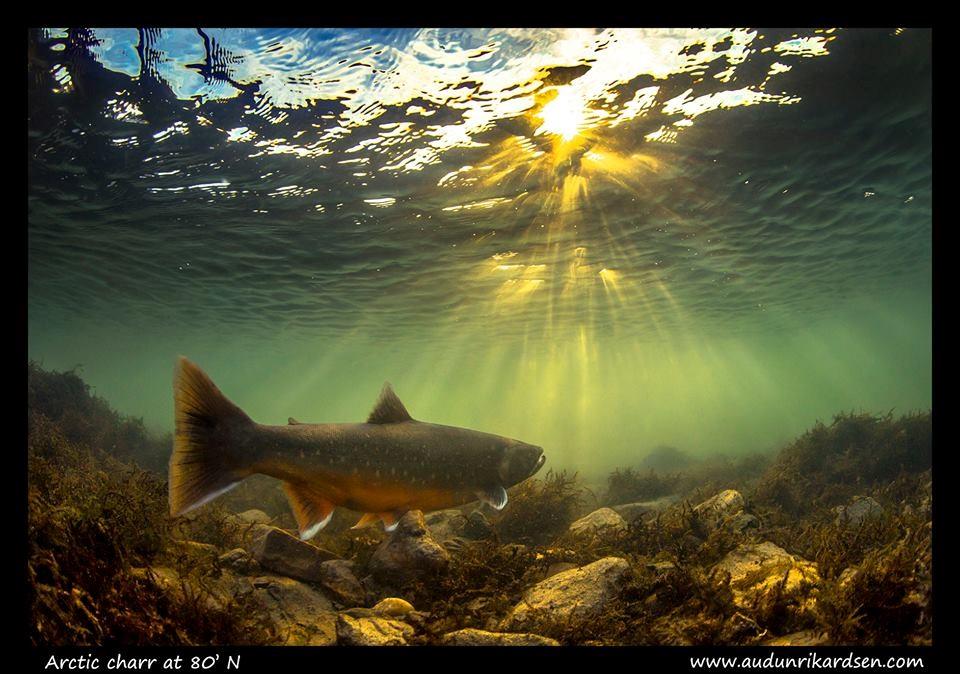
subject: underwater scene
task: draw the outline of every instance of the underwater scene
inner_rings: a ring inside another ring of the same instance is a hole
[[[36,28],[28,35],[27,468],[29,641],[36,646],[160,645],[463,646],[920,646],[932,644],[932,58],[930,29],[800,29]]]

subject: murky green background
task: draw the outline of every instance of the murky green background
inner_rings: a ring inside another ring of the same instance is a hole
[[[246,30],[46,30],[31,39],[29,203],[29,354],[50,369],[74,368],[116,407],[163,431],[172,429],[172,369],[178,353],[198,362],[230,397],[260,422],[362,420],[387,379],[416,418],[507,434],[545,447],[551,467],[575,468],[588,475],[637,462],[653,445],[670,444],[696,455],[769,450],[840,410],[907,412],[931,405],[931,220],[930,33],[916,30]]]

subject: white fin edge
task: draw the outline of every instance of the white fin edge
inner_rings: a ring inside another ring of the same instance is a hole
[[[306,541],[311,539],[331,521],[333,514],[333,510],[331,510],[329,514],[322,520],[312,525],[300,534],[300,539]]]

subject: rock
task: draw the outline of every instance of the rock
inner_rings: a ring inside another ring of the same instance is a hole
[[[469,545],[470,541],[463,537],[457,536],[443,541],[442,545],[449,553],[456,554],[463,550],[465,546]]]
[[[759,521],[754,515],[747,513],[741,513],[730,518],[725,524],[729,528],[734,531],[741,532],[751,529],[759,528]]]
[[[812,630],[804,630],[781,636],[775,637],[762,641],[760,645],[767,646],[820,646],[829,644],[829,639],[822,633]]]
[[[867,520],[879,517],[884,513],[884,509],[876,500],[871,497],[856,496],[849,505],[836,507],[833,511],[837,513],[836,524],[852,528],[856,528],[860,526]]]
[[[255,574],[260,572],[261,568],[260,564],[245,550],[241,548],[236,548],[226,552],[219,556],[219,561],[221,565],[238,573],[245,574]]]
[[[310,582],[320,582],[322,578],[321,567],[322,563],[335,558],[334,554],[301,540],[281,529],[270,528],[259,540],[252,550],[253,557],[264,568],[287,577]]]
[[[466,527],[468,519],[459,510],[453,509],[448,509],[429,513],[424,516],[424,522],[434,540],[441,544],[450,539],[462,536]]]
[[[627,521],[611,508],[601,508],[573,522],[568,529],[569,533],[578,538],[589,539],[606,535],[614,535],[627,531]]]
[[[339,644],[349,646],[400,646],[407,645],[407,639],[414,635],[414,630],[411,626],[401,621],[372,615],[357,617],[348,613],[342,613],[337,617],[336,632]]]
[[[230,516],[230,519],[237,524],[246,524],[244,525],[257,524],[268,525],[272,522],[272,518],[263,511],[256,509],[252,509],[236,514]]]
[[[729,575],[734,602],[739,608],[752,609],[767,601],[777,600],[791,607],[798,616],[812,616],[819,588],[820,578],[815,564],[790,554],[770,541],[759,543],[745,543],[737,547],[715,566],[715,570]]]
[[[670,495],[653,500],[642,502],[624,504],[612,506],[612,509],[620,515],[627,523],[631,523],[649,516],[653,516],[665,510],[675,503],[679,500],[679,496],[675,495]]]
[[[388,597],[383,599],[374,606],[372,612],[389,617],[401,617],[406,615],[414,610],[414,606],[402,598]]]
[[[175,539],[171,541],[173,547],[182,553],[193,556],[198,556],[219,557],[220,551],[216,546],[209,544],[188,540],[181,540]]]
[[[548,578],[563,572],[578,568],[577,565],[569,562],[554,562],[548,567],[544,578]]]
[[[353,573],[354,563],[350,561],[337,559],[323,562],[320,566],[320,583],[327,592],[335,601],[347,606],[360,606],[366,602],[366,591]]]
[[[531,633],[508,633],[492,632],[471,628],[467,628],[446,634],[441,639],[442,645],[461,646],[560,646],[559,641]]]
[[[492,537],[495,531],[492,525],[484,514],[480,510],[475,510],[469,513],[463,534],[466,538],[474,540],[484,540]]]
[[[529,548],[526,545],[518,543],[509,543],[501,546],[501,553],[505,556],[514,558],[525,555],[529,552]]]
[[[411,580],[420,579],[434,575],[447,567],[450,559],[449,553],[433,539],[426,525],[421,511],[409,511],[401,518],[395,531],[379,545],[371,557],[369,564],[369,572],[378,580],[386,584],[398,585]]]
[[[844,569],[838,577],[837,581],[839,588],[844,589],[852,582],[859,570],[855,567],[851,566]]]
[[[717,529],[727,521],[743,512],[745,501],[743,497],[737,490],[729,489],[721,492],[694,507],[694,511],[705,524]]]
[[[498,627],[503,631],[519,631],[532,628],[541,623],[546,624],[587,620],[601,614],[611,602],[619,596],[622,583],[631,568],[625,559],[614,557],[607,557],[582,567],[565,571],[544,580],[527,590],[520,602],[514,606]]]
[[[279,576],[261,576],[252,581],[253,590],[252,597],[269,616],[275,626],[276,638],[282,643],[288,645],[334,645],[337,639],[337,615],[329,599],[320,592],[303,583],[293,579]]]

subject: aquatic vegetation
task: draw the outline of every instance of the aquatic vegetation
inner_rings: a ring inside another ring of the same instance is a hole
[[[254,614],[231,606],[212,608],[201,591],[172,595],[149,575],[136,571],[170,554],[174,531],[167,517],[166,485],[160,477],[112,454],[115,450],[126,456],[150,457],[151,439],[142,447],[134,443],[118,445],[113,440],[132,437],[124,431],[139,427],[113,412],[101,399],[93,397],[74,373],[49,373],[31,365],[29,385],[31,400],[28,446],[28,573],[31,610],[30,639],[32,643],[87,645],[107,643],[153,644],[254,643],[262,639],[246,620]],[[179,554],[182,569],[198,566],[197,558]],[[201,561],[209,573],[217,572],[210,559]],[[110,452],[102,450],[95,442],[105,442]]]
[[[91,393],[90,388],[75,370],[64,372],[46,371],[34,361],[28,361],[27,407],[31,411],[39,411],[57,425],[65,441],[90,448],[95,448],[119,459],[137,462],[140,466],[159,473],[165,473],[171,442],[170,436],[159,437],[147,431],[141,419],[118,414],[104,399]]]
[[[694,462],[671,486],[686,497],[634,512],[601,509],[582,517],[593,498],[575,474],[551,471],[512,488],[508,508],[492,516],[487,533],[447,530],[440,546],[414,512],[397,534],[409,538],[397,554],[416,554],[406,544],[443,557],[431,574],[412,574],[397,585],[376,572],[389,561],[382,527],[351,528],[351,512],[316,537],[315,547],[271,526],[295,530],[297,523],[255,510],[238,516],[261,498],[281,509],[275,481],[255,481],[234,501],[214,502],[175,520],[168,518],[166,485],[158,475],[90,443],[114,437],[126,421],[93,396],[75,373],[50,373],[34,368],[47,394],[34,397],[29,414],[29,570],[33,643],[99,644],[334,643],[367,638],[340,625],[390,629],[395,642],[441,644],[455,630],[523,631],[511,622],[524,601],[570,608],[571,614],[549,610],[535,614],[522,629],[569,645],[662,644],[760,644],[772,639],[819,639],[838,644],[929,644],[932,630],[931,591],[930,473],[922,460],[929,457],[929,413],[894,421],[884,417],[842,417],[834,431],[818,426],[792,443],[746,479],[729,481],[722,472],[708,477]],[[830,479],[852,481],[837,469],[810,472],[805,483],[816,503],[792,510],[769,498],[771,481],[797,466],[799,457],[843,454],[845,470],[860,470],[863,460],[852,446],[893,457],[870,480],[840,491]],[[316,560],[337,565],[335,578],[322,565],[299,580],[289,576],[254,543],[268,535],[288,540]],[[590,593],[595,612],[579,614],[587,595],[564,579],[601,564],[620,569],[607,591]],[[840,517],[834,507],[858,494],[880,504],[858,520]],[[409,602],[401,615],[387,615],[372,609],[388,597]],[[658,485],[625,467],[615,473],[624,485]],[[469,522],[467,508],[434,519],[438,538],[444,522]],[[76,423],[76,411],[99,406],[98,425]],[[732,483],[749,485],[746,499],[728,486]],[[131,443],[129,456],[150,456]],[[598,527],[570,527],[579,518]]]
[[[607,488],[602,501],[608,504],[618,504],[651,500],[677,493],[681,480],[680,474],[663,475],[651,468],[646,474],[629,467],[623,469],[617,468],[607,478]]]
[[[905,415],[896,420],[891,413],[881,416],[866,414],[837,414],[830,425],[819,423],[781,451],[776,460],[760,478],[750,498],[757,504],[793,516],[806,516],[824,507],[835,506],[878,483],[896,481],[903,473],[915,473],[929,470],[931,466],[932,440],[931,413],[925,412]]]
[[[577,476],[564,470],[558,471],[549,470],[543,477],[529,479],[509,491],[510,506],[494,519],[495,528],[502,542],[535,543],[546,543],[564,531],[577,516],[584,499],[584,488],[578,484]]]

